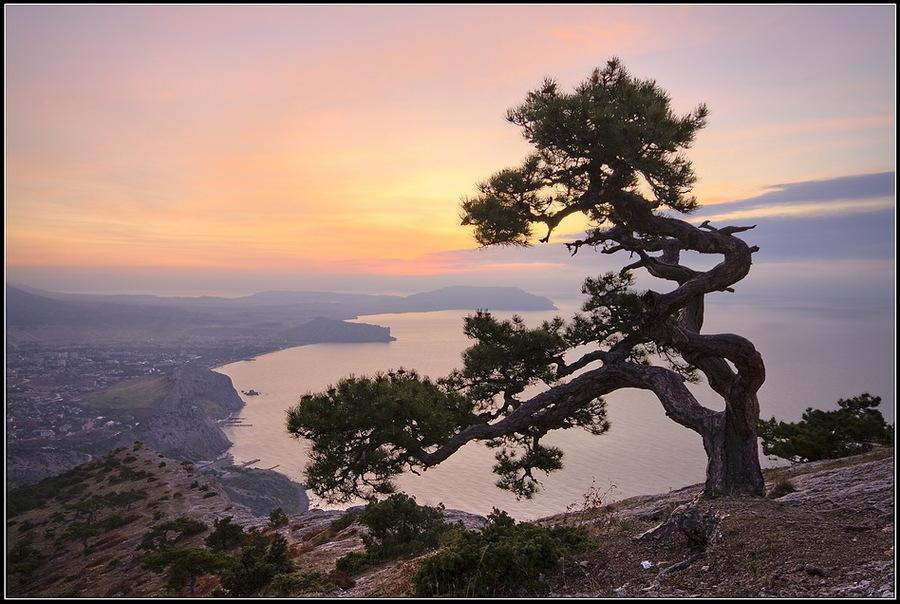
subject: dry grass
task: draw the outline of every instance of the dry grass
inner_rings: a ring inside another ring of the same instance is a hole
[[[166,377],[162,375],[142,376],[123,380],[103,390],[86,395],[82,403],[86,408],[106,409],[155,408],[160,404],[169,391]]]

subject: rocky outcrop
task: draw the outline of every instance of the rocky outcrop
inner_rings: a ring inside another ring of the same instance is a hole
[[[233,386],[230,378],[200,365],[188,364],[175,370],[170,379],[170,390],[161,403],[157,414],[140,422],[122,434],[118,440],[119,446],[128,446],[135,442],[141,442],[159,453],[178,460],[196,461],[214,459],[227,450],[232,444],[215,420],[225,418],[242,408],[244,403]]]
[[[188,364],[177,368],[169,379],[170,390],[160,405],[161,411],[165,413],[181,411],[192,405],[199,406],[211,419],[223,419],[242,408],[244,403],[234,387],[230,378],[224,374],[218,373],[198,364]]]
[[[893,459],[883,459],[853,466],[852,471],[842,468],[814,470],[828,464],[830,460],[823,462],[812,462],[805,465],[808,473],[798,475],[790,480],[795,490],[778,498],[779,503],[791,506],[805,506],[823,512],[868,507],[873,513],[877,511],[885,522],[894,517],[894,496],[895,476]]]
[[[271,470],[230,466],[221,473],[217,473],[218,481],[223,487],[229,500],[247,507],[257,516],[266,517],[277,507],[287,514],[297,514],[309,510],[309,499],[303,486],[284,475]]]
[[[183,407],[149,418],[121,434],[118,441],[120,446],[129,446],[136,442],[141,442],[150,448],[176,460],[187,461],[211,460],[227,450],[232,444],[219,426],[199,406],[188,403]]]

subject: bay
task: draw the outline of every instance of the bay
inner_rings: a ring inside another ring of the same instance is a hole
[[[598,438],[578,428],[550,433],[544,442],[564,449],[564,469],[540,478],[545,488],[531,500],[520,500],[494,486],[493,453],[480,443],[470,443],[442,464],[419,475],[403,475],[398,481],[402,490],[424,505],[439,505],[485,515],[495,507],[520,520],[531,520],[571,509],[580,510],[587,498],[607,503],[637,495],[661,493],[704,481],[706,459],[699,435],[670,421],[654,396],[643,391],[621,390],[606,397],[611,430]],[[837,409],[836,400],[867,392],[884,399],[880,409],[889,423],[893,423],[895,350],[892,310],[862,311],[838,307],[822,310],[756,302],[751,304],[719,304],[708,308],[705,333],[733,332],[749,338],[764,356],[768,378],[759,393],[761,417],[797,422],[806,408]],[[285,428],[286,411],[305,393],[321,391],[341,378],[400,368],[415,369],[422,375],[442,377],[461,364],[460,355],[471,343],[462,332],[463,319],[469,310],[363,316],[357,321],[389,326],[397,341],[386,343],[318,344],[279,351],[216,369],[230,377],[237,391],[259,390],[260,396],[242,396],[246,403],[241,415],[246,426],[225,428],[233,444],[230,451],[237,463],[259,460],[255,467],[273,467],[301,483],[308,450],[305,442],[288,437]],[[530,327],[557,315],[570,319],[579,302],[557,302],[560,311],[519,313]],[[691,387],[701,404],[720,410],[723,403],[702,384]],[[332,506],[310,494],[312,506],[337,510],[348,505]],[[784,460],[761,458],[764,467],[785,464]],[[493,312],[498,318],[509,318],[513,313]]]
[[[564,469],[542,477],[543,490],[530,500],[520,500],[493,485],[498,476],[492,474],[493,452],[480,443],[470,443],[445,462],[418,475],[404,475],[397,480],[400,488],[423,505],[438,505],[485,515],[496,507],[523,521],[582,507],[588,498],[610,502],[636,495],[663,492],[703,481],[706,461],[699,435],[668,420],[654,396],[640,391],[621,391],[607,397],[611,431],[598,437],[578,428],[550,433],[544,442],[564,449]],[[305,393],[321,391],[343,377],[367,375],[396,368],[416,369],[422,376],[441,377],[460,365],[461,352],[472,344],[461,331],[466,310],[365,316],[358,321],[389,326],[396,341],[386,343],[316,344],[284,350],[217,368],[219,372],[229,376],[238,392],[257,390],[260,395],[242,396],[246,403],[240,414],[243,425],[224,428],[233,445],[230,450],[237,464],[258,459],[254,467],[272,468],[302,483],[308,444],[287,434],[285,428],[286,411]],[[559,311],[519,313],[530,327],[556,315],[568,317],[573,309],[563,308]],[[310,492],[312,508],[339,509],[350,504],[330,505]],[[493,312],[499,318],[510,318],[513,313]]]

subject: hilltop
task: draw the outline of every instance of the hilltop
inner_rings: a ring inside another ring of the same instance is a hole
[[[894,593],[894,449],[884,448],[853,458],[796,465],[766,471],[768,498],[728,497],[702,501],[693,508],[712,530],[705,546],[689,539],[690,530],[638,539],[699,493],[700,484],[664,494],[633,498],[609,504],[589,490],[581,507],[538,522],[542,524],[574,524],[586,527],[596,547],[544,577],[541,596],[623,597],[892,597]],[[345,512],[314,510],[289,515],[287,524],[278,530],[267,525],[269,520],[232,499],[221,477],[201,473],[191,464],[170,460],[141,445],[118,451],[56,479],[57,488],[39,506],[7,518],[7,560],[24,569],[22,551],[32,552],[30,572],[7,577],[8,597],[137,597],[185,595],[165,590],[166,577],[140,568],[146,552],[137,548],[144,534],[160,521],[186,516],[208,524],[228,516],[243,526],[267,533],[276,531],[287,539],[291,556],[300,571],[320,571],[342,586],[328,591],[287,594],[304,597],[403,597],[419,558],[405,559],[385,564],[352,578],[335,573],[335,560],[350,551],[362,551],[363,526],[343,520]],[[81,542],[61,539],[72,504],[93,495],[139,488],[145,496],[122,512],[122,524],[91,538],[85,551]],[[219,580],[210,574],[198,580],[196,596],[211,596]],[[483,519],[456,510],[445,514],[473,529],[481,526]],[[208,531],[179,541],[179,545],[201,546]],[[18,506],[17,491],[7,505]]]

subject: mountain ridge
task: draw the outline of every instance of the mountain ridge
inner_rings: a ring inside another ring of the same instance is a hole
[[[79,302],[96,302],[156,306],[197,306],[208,304],[237,306],[246,305],[275,305],[333,303],[344,304],[368,304],[388,307],[394,304],[403,309],[395,312],[428,312],[432,310],[481,310],[480,302],[491,301],[495,304],[490,310],[556,310],[555,304],[547,297],[528,293],[518,287],[504,286],[479,286],[455,285],[407,295],[346,293],[321,290],[265,290],[243,296],[233,297],[211,296],[161,296],[149,294],[82,294],[57,292],[35,288],[21,284],[7,284],[7,291],[11,288],[34,295],[55,300]],[[382,314],[374,312],[366,314]]]
[[[161,341],[177,342],[205,338],[210,341],[265,342],[280,347],[310,343],[296,339],[308,330],[300,327],[320,318],[341,321],[353,320],[365,315],[461,310],[536,311],[557,310],[551,299],[525,292],[519,288],[455,286],[408,296],[397,296],[305,291],[267,291],[235,299],[203,296],[199,298],[172,298],[152,296],[73,294],[42,292],[33,288],[23,289],[6,284],[6,329],[12,344],[22,341],[108,342]],[[340,334],[340,341],[387,341],[391,338],[364,324],[354,323],[352,327],[333,325],[333,331]],[[318,330],[315,341],[331,341]],[[355,329],[358,335],[347,335]]]

